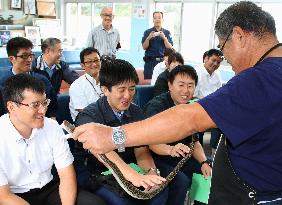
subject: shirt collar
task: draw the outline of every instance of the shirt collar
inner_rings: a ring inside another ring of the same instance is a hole
[[[24,140],[26,139],[16,130],[16,129],[11,121],[9,117],[9,114],[8,113],[4,115],[4,121],[7,122],[7,130],[11,131],[10,132],[9,134],[11,138],[15,138],[13,139],[18,143]],[[27,139],[30,140],[34,138],[37,134],[38,130],[39,129],[35,128],[31,130],[33,131],[32,132],[30,138]]]
[[[101,23],[100,27],[101,25],[100,30],[103,30],[109,33],[115,32],[114,31],[112,24],[111,27],[109,31],[108,31],[104,28],[102,24]]]
[[[85,72],[85,75],[88,80],[96,86],[101,84],[99,83],[98,85],[95,79],[91,76]]]
[[[51,70],[56,68],[56,64],[53,64],[50,68],[44,59],[43,60],[44,68],[47,69],[51,69]]]

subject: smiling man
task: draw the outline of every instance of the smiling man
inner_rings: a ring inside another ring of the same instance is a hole
[[[165,29],[162,27],[163,21],[163,13],[159,11],[155,11],[153,14],[153,19],[154,27],[151,28],[146,30],[143,35],[142,40],[142,44],[143,48],[145,51],[144,62],[145,60],[144,69],[144,79],[151,79],[152,77],[154,67],[160,62],[163,61],[164,54],[165,48],[172,48],[173,44],[172,38],[169,30]]]
[[[113,59],[117,56],[116,55],[117,50],[121,47],[120,44],[120,35],[118,30],[114,27],[113,28],[112,22],[114,17],[113,12],[111,7],[105,7],[101,10],[101,14],[100,14],[102,21],[101,25],[98,26],[91,30],[88,36],[87,45],[87,46],[97,48],[102,57],[106,56],[108,58]]]
[[[191,99],[193,99],[194,92],[198,81],[197,73],[193,67],[186,65],[178,65],[169,73],[168,82],[169,91],[161,94],[153,98],[145,107],[144,111],[146,117],[150,117],[163,111],[180,104],[188,104]],[[211,168],[208,163],[202,147],[196,136],[195,141],[194,152],[192,158],[183,166],[181,170],[169,186],[169,195],[167,205],[183,205],[185,199],[189,184],[191,184],[193,172],[201,173],[206,177],[211,175]],[[162,174],[162,176],[167,176],[174,168],[178,163],[190,150],[188,146],[192,141],[192,137],[188,137],[182,140],[167,144],[150,145],[149,147],[153,152],[154,161]],[[194,202],[194,204],[203,204],[198,202]]]
[[[98,50],[92,47],[89,47],[82,50],[80,54],[81,66],[85,70],[85,74],[81,76],[71,84],[69,91],[70,98],[69,109],[70,107],[71,116],[74,121],[78,113],[82,111],[86,106],[92,103],[97,101],[103,94],[100,87],[99,78],[99,73],[101,66],[101,62],[100,55]]]
[[[7,53],[7,54],[12,65],[12,68],[7,70],[1,71],[0,78],[0,89],[3,89],[6,79],[11,76],[22,73],[26,73],[36,78],[41,80],[44,83],[45,87],[45,92],[47,96],[51,101],[47,111],[46,116],[51,117],[55,117],[56,115],[56,111],[57,99],[55,91],[52,85],[48,79],[42,75],[36,73],[32,71],[31,72],[32,61],[34,57],[34,55],[32,51],[33,45],[31,41],[25,38],[21,37],[16,37],[9,40],[6,47]],[[5,114],[6,112],[5,110],[5,112],[0,114]]]
[[[62,81],[63,80],[70,84],[79,77],[79,74],[73,70],[70,69],[67,63],[61,60],[63,50],[62,48],[62,44],[60,40],[56,38],[48,38],[43,41],[41,46],[42,54],[36,59],[33,62],[32,68],[34,72],[44,75],[51,83],[57,95],[59,92]]]
[[[56,121],[45,117],[45,114],[50,101],[46,96],[44,92],[44,84],[39,80],[27,74],[18,74],[7,79],[3,94],[5,103],[8,113],[0,117],[0,128],[1,132],[0,137],[0,204],[11,205],[76,205],[104,204],[101,199],[94,195],[84,191],[80,191],[77,198],[76,175],[72,164],[73,158],[66,140],[65,140],[63,131]],[[57,170],[60,181],[54,180],[50,170],[54,164]]]

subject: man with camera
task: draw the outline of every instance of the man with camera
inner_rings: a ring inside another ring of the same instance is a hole
[[[173,44],[172,38],[169,30],[162,28],[163,18],[163,13],[159,11],[155,11],[153,14],[153,19],[154,27],[147,29],[144,33],[142,40],[142,44],[143,48],[145,51],[144,62],[145,60],[144,69],[144,79],[151,79],[152,77],[153,69],[159,62],[163,61],[164,52],[165,48],[172,48]]]

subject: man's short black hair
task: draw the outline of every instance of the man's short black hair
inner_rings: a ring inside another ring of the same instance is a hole
[[[195,86],[197,85],[198,81],[198,76],[196,71],[192,66],[188,65],[179,65],[174,68],[174,69],[170,71],[169,76],[169,82],[172,84],[174,81],[176,76],[179,75],[184,75],[182,76],[186,75],[190,76],[195,82]]]
[[[118,85],[123,83],[125,82],[134,81],[137,85],[139,81],[139,79],[137,73],[133,65],[128,62],[124,60],[119,59],[115,59],[113,60],[103,60],[101,65],[101,69],[99,73],[99,76],[100,86],[105,86],[110,92],[112,87],[113,86]]]
[[[84,63],[84,57],[93,53],[97,53],[100,58],[100,54],[99,52],[96,48],[90,47],[89,47],[84,49],[80,52],[80,59],[81,63]]]
[[[174,61],[176,61],[183,65],[184,64],[184,60],[182,55],[178,52],[172,52],[168,57],[168,65],[169,65]]]
[[[7,43],[6,47],[7,55],[10,56],[17,56],[17,55],[20,50],[20,49],[24,49],[33,48],[33,43],[29,40],[23,37],[17,37],[10,39]]]
[[[222,51],[221,51],[217,49],[211,49],[207,51],[203,54],[203,63],[206,56],[207,57],[211,57],[211,56],[215,55],[221,58],[222,59],[223,59],[223,55]]]
[[[45,93],[45,89],[44,84],[41,80],[35,78],[28,74],[23,73],[21,74],[13,75],[6,80],[5,85],[3,91],[3,98],[5,105],[6,109],[7,107],[7,103],[8,101],[17,102],[21,102],[25,99],[24,98],[23,94],[25,90],[30,90],[36,93],[43,94]]]
[[[155,11],[154,13],[153,11],[153,19],[154,17],[154,16],[156,13],[160,13],[163,19],[163,12],[159,11]]]

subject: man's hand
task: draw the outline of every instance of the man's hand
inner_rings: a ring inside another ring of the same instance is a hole
[[[201,170],[205,178],[208,178],[206,177],[211,176],[211,172],[212,168],[208,165],[210,164],[205,163],[201,166]]]
[[[112,128],[98,123],[88,123],[77,127],[72,135],[73,139],[77,140],[82,143],[83,143],[83,147],[84,149],[88,149],[92,154],[101,154],[106,153],[115,149],[116,148],[114,142],[113,142],[111,137],[113,130]]]
[[[170,154],[173,157],[181,157],[179,156],[185,157],[186,154],[190,152],[190,148],[186,145],[181,143],[180,143],[176,144],[176,145],[172,147]]]

